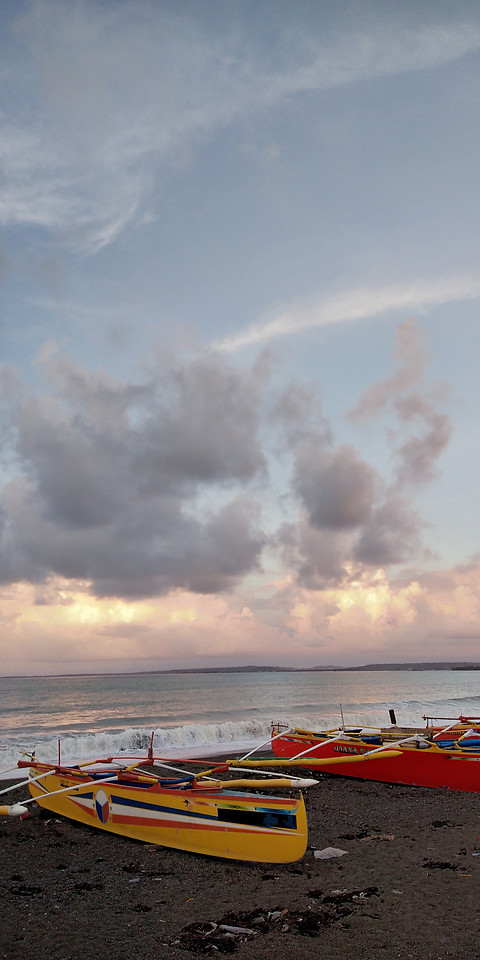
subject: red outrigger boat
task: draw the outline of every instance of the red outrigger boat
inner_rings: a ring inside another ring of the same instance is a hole
[[[442,788],[467,792],[480,792],[480,717],[460,717],[455,720],[449,719],[447,726],[434,725],[435,718],[424,718],[427,722],[426,728],[413,728],[392,726],[387,728],[350,728],[343,726],[338,730],[315,731],[287,727],[283,724],[273,724],[271,744],[274,754],[283,760],[288,759],[294,767],[297,760],[316,772],[338,773],[345,776],[406,785]],[[341,756],[363,756],[369,759],[368,764],[348,764],[341,768],[330,768],[328,761]],[[385,751],[393,749],[399,753],[393,760],[385,756]]]

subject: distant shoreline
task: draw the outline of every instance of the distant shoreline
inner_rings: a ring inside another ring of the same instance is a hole
[[[460,671],[480,670],[480,663],[451,661],[453,662],[417,662],[395,663],[374,663],[362,665],[344,667],[336,665],[305,667],[288,667],[269,665],[226,666],[204,667],[191,667],[162,670],[107,672],[76,673],[32,675],[3,675],[0,679],[54,679],[80,677],[116,676],[144,676],[190,674],[268,673],[338,672],[409,671],[451,670]]]
[[[170,674],[185,673],[224,673],[275,672],[346,672],[394,670],[410,671],[415,670],[475,670],[480,669],[480,663],[448,662],[435,662],[433,663],[383,663],[344,667],[338,666],[292,667],[270,666],[209,667],[203,668],[180,668],[164,671],[148,671],[152,673],[166,673]]]

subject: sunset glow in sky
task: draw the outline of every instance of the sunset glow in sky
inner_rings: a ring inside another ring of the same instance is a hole
[[[6,0],[0,8],[0,292],[0,675],[144,670],[251,663],[296,666],[411,661],[480,660],[480,481],[479,458],[480,257],[478,173],[480,166],[480,2],[301,0],[119,0]]]

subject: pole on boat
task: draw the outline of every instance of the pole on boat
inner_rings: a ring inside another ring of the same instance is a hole
[[[345,736],[343,732],[334,737],[326,739],[317,743],[305,750],[300,753],[296,754],[294,757],[288,758],[289,762],[292,762],[312,752],[327,743],[332,743],[340,739],[344,739]]]
[[[243,761],[247,759],[251,756],[258,750],[277,739],[288,734],[288,733],[293,732],[294,728],[288,726],[282,733],[270,738],[266,741],[258,745],[251,750],[249,752],[239,759]]]
[[[52,773],[52,769],[50,769],[36,776],[23,781],[17,783],[0,791],[0,795],[2,795],[39,780],[47,776]]]
[[[432,736],[432,740],[435,740],[443,734],[447,733],[450,730],[457,725],[458,721],[457,719],[456,721],[443,728],[434,735]]]
[[[362,761],[368,758],[369,754],[351,754],[339,756],[320,758],[316,757],[314,761],[321,767],[340,764],[345,764]],[[296,762],[296,758],[277,758],[273,759],[267,759],[251,760],[250,763],[260,766],[267,764],[273,767],[286,767]],[[385,746],[383,753],[379,755],[379,759],[384,758],[392,758],[400,755],[402,751],[395,749],[395,746],[389,747]],[[298,762],[298,766],[304,766],[311,770],[311,762],[301,757]],[[235,767],[236,761],[231,761],[231,765]]]
[[[247,773],[261,773],[263,776],[275,779],[278,778],[278,773],[265,770],[252,769],[243,766],[246,758],[240,758],[226,761],[208,769],[191,775],[193,779],[204,779],[212,781],[212,784],[224,784],[230,787],[231,781],[223,781],[211,775],[232,768],[240,767]],[[289,775],[289,786],[304,788],[315,785],[319,782],[313,779],[306,779]],[[154,758],[164,769],[190,776],[189,772],[183,769],[164,762],[163,758]],[[261,759],[257,761],[251,761],[253,764],[258,763],[262,765],[270,763],[274,766],[278,766],[278,760]],[[277,786],[279,785],[271,781],[262,783],[264,787]],[[245,781],[248,785],[252,786],[254,781]],[[284,786],[287,785],[285,780]],[[152,774],[152,779],[155,779]]]
[[[0,771],[0,780],[6,777],[7,774],[13,773],[18,771],[18,765],[16,765],[12,768],[10,768],[3,770]]]
[[[209,775],[221,771],[214,768],[197,774],[197,778],[206,778],[216,784],[222,784],[228,787],[235,785],[247,785],[253,787],[271,787],[286,786],[302,788],[313,786],[318,784],[318,780],[296,777],[289,774],[288,781],[284,778],[281,778],[282,784],[278,778],[278,772],[272,772],[260,768],[267,764],[276,767],[286,765],[288,761],[284,760],[279,763],[277,758],[273,759],[263,759],[249,761],[254,765],[255,769],[244,767],[244,759],[234,759],[227,761],[225,765],[228,769],[237,767],[243,770],[247,773],[259,773],[263,776],[273,778],[269,781],[255,781],[246,779],[241,782],[227,780],[223,781]]]
[[[26,805],[35,802],[40,799],[53,796],[60,794],[69,793],[85,789],[91,789],[92,785],[101,784],[108,782],[111,782],[117,779],[118,774],[116,773],[115,775],[104,778],[99,777],[96,781],[88,780],[87,782],[80,784],[63,788],[53,791],[47,791],[39,797],[32,797],[22,802],[22,805],[26,807]],[[55,771],[48,771],[51,773]]]
[[[318,784],[318,780],[312,779],[305,779],[294,777],[282,777],[278,775],[266,785],[275,788],[297,788],[304,789]],[[262,779],[239,778],[225,781],[215,781],[216,786],[221,786],[228,789],[232,788],[245,787],[253,789],[263,789],[266,782]],[[258,772],[263,773],[262,769]]]
[[[96,780],[89,779],[83,783],[67,787],[54,791],[45,790],[41,797],[30,797],[22,803],[25,806],[42,798],[65,793],[69,793],[88,788],[90,789],[97,784],[101,784],[114,781],[118,779],[118,773],[131,771],[137,764],[137,762],[129,767],[127,767],[120,771],[118,770],[113,774],[106,777],[98,776]],[[49,769],[36,777],[31,778],[2,792],[23,786],[39,780],[44,777],[55,773],[55,767],[51,766]],[[86,761],[83,766],[91,765],[92,761]]]

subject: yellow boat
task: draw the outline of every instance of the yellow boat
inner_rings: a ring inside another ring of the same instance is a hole
[[[284,863],[296,861],[304,855],[307,843],[307,825],[304,801],[300,791],[294,796],[275,796],[252,791],[293,787],[296,791],[318,784],[317,780],[259,770],[260,766],[287,767],[290,761],[274,758],[250,759],[251,755],[215,764],[209,769],[191,773],[171,766],[173,761],[153,756],[153,738],[146,758],[138,758],[129,766],[113,757],[71,765],[61,764],[60,750],[57,763],[47,763],[33,756],[18,762],[18,767],[29,769],[28,787],[31,797],[23,803],[0,807],[0,814],[22,817],[28,814],[27,805],[33,802],[54,813],[110,833],[150,843],[212,856],[253,862]],[[329,760],[330,764],[365,762],[365,757],[336,757]],[[162,775],[158,767],[182,774],[176,777]],[[242,768],[242,777],[231,776],[234,768]],[[308,765],[308,760],[299,759],[295,765]],[[18,789],[17,785],[0,792]],[[220,778],[225,774],[231,774],[229,779]],[[203,761],[182,761],[197,764]]]
[[[228,771],[229,764],[221,764],[199,774],[185,773],[176,779],[138,768],[162,762],[159,758],[137,759],[132,767],[113,767],[113,758],[74,766],[41,762],[34,758],[19,761],[19,766],[29,768],[28,786],[32,799],[41,807],[102,831],[150,843],[212,856],[246,861],[279,863],[296,861],[304,855],[307,842],[307,821],[302,793],[285,797],[254,793],[256,789],[312,785],[318,781],[290,777],[220,780],[218,774]],[[13,808],[0,808],[0,812],[20,815],[27,807],[16,804]]]

